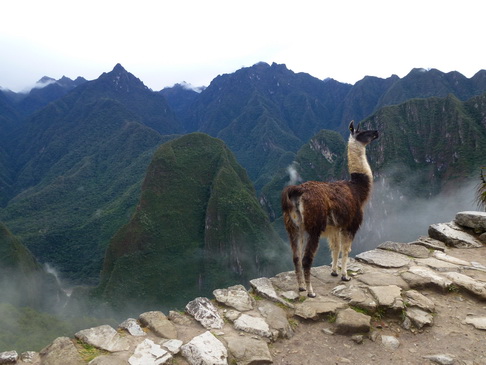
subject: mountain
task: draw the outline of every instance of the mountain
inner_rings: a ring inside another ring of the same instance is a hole
[[[106,253],[101,283],[97,291],[98,296],[116,307],[128,299],[144,306],[156,305],[171,308],[183,305],[192,297],[209,295],[214,288],[244,282],[249,278],[276,272],[290,262],[281,259],[282,253],[288,254],[287,248],[273,230],[255,195],[255,191],[245,171],[222,141],[200,133],[193,133],[163,144],[154,155],[143,183],[139,203],[131,220],[114,235]]]
[[[18,100],[16,106],[20,113],[25,116],[28,115],[67,94],[71,90],[87,81],[86,79],[79,77],[74,80],[64,76],[58,80],[45,76],[37,82],[35,87],[30,90],[27,94],[18,96]]]
[[[254,182],[258,190],[271,179],[272,174],[278,169],[288,165],[301,145],[322,128],[333,128],[331,121],[334,110],[349,91],[352,85],[342,84],[332,80],[322,81],[304,73],[295,73],[287,69],[285,65],[259,63],[251,67],[239,70],[231,74],[216,77],[207,88],[201,92],[193,106],[193,113],[186,125],[192,126],[194,130],[200,131],[222,139],[229,146]]]
[[[127,221],[135,204],[143,177],[152,155],[158,145],[173,137],[160,135],[161,130],[173,132],[178,130],[177,122],[162,96],[149,90],[136,78],[117,65],[112,72],[101,75],[99,79],[84,83],[61,98],[35,113],[18,129],[5,147],[7,156],[15,156],[10,163],[14,171],[12,178],[7,181],[11,187],[5,208],[0,211],[0,218],[12,228],[40,261],[52,263],[68,280],[77,283],[92,283],[97,282],[106,245],[109,239],[119,227]]]
[[[164,96],[170,106],[181,122],[182,128],[184,132],[196,131],[195,127],[189,124],[191,113],[193,103],[197,100],[200,93],[205,88],[194,88],[190,85],[186,83],[180,83],[171,87],[167,87],[160,91],[160,94]]]

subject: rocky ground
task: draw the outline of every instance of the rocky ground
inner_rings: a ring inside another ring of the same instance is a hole
[[[486,364],[486,217],[486,213],[458,213],[454,222],[432,225],[428,236],[409,243],[386,242],[374,250],[357,255],[349,267],[353,279],[348,283],[331,276],[329,266],[312,268],[312,279],[317,298],[310,298],[296,292],[296,281],[293,272],[282,273],[272,278],[252,279],[250,291],[238,286],[213,291],[215,299],[197,298],[187,304],[185,312],[170,312],[167,316],[157,311],[140,314],[140,318],[127,320],[116,329],[107,325],[80,331],[72,338],[59,338],[39,353],[31,352],[18,355],[15,351],[0,353],[0,364],[46,364],[51,365],[82,364],[101,365],[128,364],[135,365],[168,364],[432,364],[454,364],[475,365]]]

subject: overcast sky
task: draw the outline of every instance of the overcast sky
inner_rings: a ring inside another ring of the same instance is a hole
[[[314,1],[300,0],[220,0],[123,1],[93,0],[74,1],[62,0],[17,0],[0,2],[0,86],[17,92],[31,86],[44,75],[59,79],[64,75],[73,79],[80,75],[91,81],[120,63],[154,91],[184,81],[196,86],[206,86],[219,74],[230,73],[261,61],[282,63],[295,72],[305,72],[321,79],[329,77],[353,84],[367,75],[385,78],[395,74],[403,78],[413,67],[436,68],[444,72],[456,70],[469,77],[486,67],[485,24],[486,4],[484,0],[439,1],[433,0],[318,0]]]

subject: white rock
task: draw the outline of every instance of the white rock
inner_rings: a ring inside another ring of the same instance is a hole
[[[464,323],[473,325],[476,329],[485,330],[486,330],[486,317],[466,317]]]
[[[486,300],[486,283],[478,281],[466,275],[460,273],[452,272],[443,274],[449,279],[452,280],[454,284],[469,291],[470,292],[480,297],[481,299]]]
[[[19,357],[17,352],[15,351],[7,351],[3,352],[0,352],[0,364],[15,364],[17,361]]]
[[[218,302],[222,303],[228,306],[232,307],[241,312],[246,311],[253,309],[255,303],[253,298],[249,294],[246,290],[244,286],[240,285],[236,285],[228,288],[229,289],[217,289],[212,292]]]
[[[213,303],[208,299],[204,297],[198,297],[186,305],[185,310],[190,314],[198,321],[207,329],[220,329],[224,327],[224,322]]]
[[[474,211],[463,211],[465,212],[460,212],[456,214],[455,221],[457,224],[482,232],[486,231],[486,212]]]
[[[184,342],[178,339],[172,339],[162,343],[161,346],[162,346],[166,349],[172,354],[174,355],[178,353],[179,353],[180,349]]]
[[[429,313],[419,308],[415,307],[411,307],[406,309],[406,316],[412,321],[415,326],[419,329],[423,328],[426,325],[431,325],[433,322],[433,316]]]
[[[385,347],[391,350],[396,350],[400,346],[400,342],[399,341],[396,337],[392,336],[382,335],[381,337],[382,343]]]
[[[441,251],[435,250],[432,255],[436,258],[456,265],[467,266],[471,266],[471,263],[467,261],[448,255]]]
[[[404,308],[404,304],[402,299],[401,294],[402,289],[395,285],[389,285],[387,286],[373,286],[369,287],[370,292],[371,292],[380,306],[388,307],[394,309],[400,309]]]
[[[129,332],[132,336],[146,336],[146,334],[138,323],[136,319],[132,318],[129,318],[123,322],[118,326],[123,329],[124,329]]]
[[[130,357],[128,361],[130,365],[159,365],[165,363],[172,358],[171,354],[167,351],[161,348],[161,346],[156,344],[150,339],[146,339],[135,348],[134,354]]]
[[[373,249],[375,250],[366,251],[356,255],[356,259],[364,262],[386,268],[398,268],[406,266],[410,264],[411,259],[404,255],[395,252],[378,249]]]
[[[256,279],[250,280],[251,285],[255,291],[257,293],[268,299],[282,304],[288,307],[293,308],[294,306],[290,303],[279,297],[274,288],[269,278],[264,277]]]
[[[227,365],[227,351],[224,345],[213,335],[208,330],[204,333],[195,337],[188,343],[181,347],[182,354],[191,365]]]
[[[452,281],[440,275],[431,269],[427,267],[419,266],[411,266],[408,271],[427,280],[436,285],[446,290],[452,283]]]
[[[477,248],[482,247],[482,243],[473,236],[462,230],[458,225],[453,222],[447,223],[439,223],[430,225],[428,231],[430,237],[440,240],[446,243],[447,245],[459,248]]]
[[[454,357],[450,356],[452,355],[444,354],[437,354],[435,355],[422,356],[424,358],[441,365],[450,365],[454,364]]]

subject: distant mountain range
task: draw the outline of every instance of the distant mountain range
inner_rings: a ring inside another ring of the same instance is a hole
[[[102,273],[98,294],[107,297],[109,293],[123,294],[124,286],[115,287],[110,277],[129,281],[125,271],[136,264],[152,268],[167,263],[166,241],[173,237],[174,255],[178,248],[200,254],[194,260],[204,264],[205,246],[221,247],[227,261],[217,263],[209,272],[201,269],[202,281],[195,286],[193,272],[180,282],[192,290],[207,289],[220,280],[213,273],[232,281],[242,277],[234,272],[237,245],[226,245],[238,235],[226,232],[235,221],[244,222],[241,237],[271,237],[277,247],[282,243],[274,231],[279,231],[279,193],[288,180],[287,168],[292,164],[302,179],[338,179],[346,177],[345,144],[347,123],[352,119],[380,129],[382,137],[369,151],[369,158],[377,178],[386,176],[398,186],[411,171],[418,174],[409,194],[430,197],[446,188],[453,192],[455,184],[471,178],[485,161],[486,141],[486,70],[469,79],[456,72],[444,73],[437,70],[413,69],[404,79],[395,76],[385,79],[366,77],[354,85],[344,84],[331,79],[321,80],[304,73],[294,73],[284,65],[260,63],[215,78],[207,88],[195,90],[182,84],[156,92],[151,90],[119,64],[95,80],[44,79],[45,87],[33,89],[28,95],[0,91],[0,219],[28,248],[41,263],[50,262],[73,284],[98,285]],[[204,158],[204,143],[220,151],[210,158],[232,161],[220,170],[221,179],[207,181],[205,196],[194,191],[202,174],[215,174],[215,170],[203,170],[210,161]],[[157,228],[147,236],[138,229],[145,216],[173,233],[161,240]],[[206,228],[203,214],[210,207],[218,207],[222,215],[211,213],[205,217],[220,218],[217,231]],[[156,198],[151,191],[168,180],[179,187],[172,192]],[[170,152],[181,140],[193,146],[183,152],[184,165]],[[177,207],[182,198],[191,196],[202,205],[196,218],[193,206]],[[143,245],[147,237],[157,243],[152,248],[157,254],[145,260]],[[200,229],[191,231],[189,241],[176,235],[191,224]],[[232,217],[226,209],[238,211],[243,206],[249,207],[244,215]],[[246,198],[229,204],[235,198],[232,193]],[[262,268],[258,266],[244,271],[252,273]],[[162,160],[167,176],[161,173]],[[133,275],[133,284],[142,278]],[[217,185],[220,193],[210,193]],[[181,226],[181,216],[188,220]],[[240,249],[256,249],[250,245]]]

